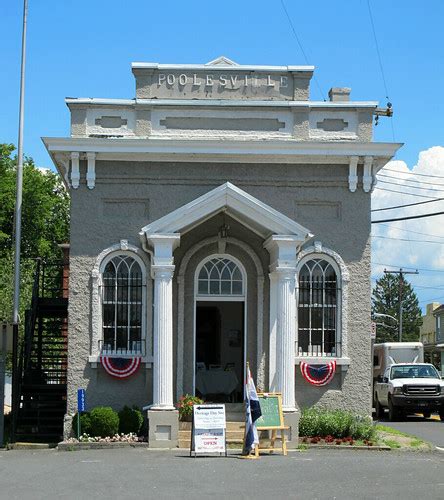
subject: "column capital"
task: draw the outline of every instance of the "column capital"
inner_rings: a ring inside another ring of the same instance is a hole
[[[151,266],[151,275],[153,279],[158,280],[170,280],[173,276],[175,268],[175,265],[157,265],[155,264]]]
[[[180,245],[180,234],[176,233],[161,233],[151,234],[145,233],[146,239],[149,245],[153,247],[154,251],[153,260],[153,266],[168,266],[173,265],[173,251]]]
[[[290,272],[295,272],[296,266],[296,260],[297,250],[304,241],[303,239],[296,235],[271,235],[265,242],[263,246],[267,249],[270,255],[270,272],[286,270]]]

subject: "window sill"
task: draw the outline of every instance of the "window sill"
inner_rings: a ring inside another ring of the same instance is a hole
[[[88,360],[92,368],[96,369],[98,364],[100,364],[100,355],[89,355]],[[151,368],[153,364],[153,360],[152,356],[145,356],[141,358],[141,363],[144,363],[146,368]],[[134,355],[123,354],[119,354],[119,357],[124,358],[132,358],[133,356]]]
[[[334,360],[335,360],[337,365],[341,366],[343,371],[347,371],[350,364],[350,358],[346,357],[321,356],[320,356],[295,356],[295,364],[298,365],[302,362],[313,364],[325,364]]]

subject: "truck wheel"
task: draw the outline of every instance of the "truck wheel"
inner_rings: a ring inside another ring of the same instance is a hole
[[[396,408],[394,406],[390,397],[389,397],[388,401],[389,419],[391,421],[396,421],[398,418],[398,412]]]
[[[443,423],[444,421],[444,408],[440,410],[439,413],[440,418]]]
[[[431,414],[431,412],[427,411],[425,412],[423,412],[424,419],[425,418],[427,419],[430,418]]]
[[[377,419],[382,419],[384,416],[384,409],[381,405],[379,401],[378,397],[376,394],[375,403],[375,410]]]

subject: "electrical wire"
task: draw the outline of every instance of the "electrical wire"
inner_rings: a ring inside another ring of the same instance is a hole
[[[390,101],[388,89],[384,70],[382,62],[382,59],[378,42],[376,32],[374,21],[370,4],[370,0],[367,0],[367,3],[370,20],[377,54],[382,78],[386,95],[387,100]],[[395,138],[395,134],[393,120],[393,116],[390,121],[391,127],[392,132],[393,142],[396,142]]]
[[[375,212],[389,210],[397,209],[402,208],[419,205],[426,204],[439,201],[443,201],[444,199],[444,198],[436,198],[438,199],[434,199],[425,201],[417,202],[409,204],[393,206],[391,207],[387,207],[376,209],[372,209],[371,212]]]
[[[301,42],[298,36],[295,28],[284,2],[284,0],[280,0],[281,4],[286,16],[294,36],[307,65],[310,65],[309,61]],[[317,78],[316,75],[313,75],[313,80],[314,80],[323,100],[326,101],[326,95],[322,90]]]
[[[412,230],[405,229],[393,226],[386,224],[380,224],[386,226],[393,230],[393,229],[396,230],[411,233],[418,234],[420,235],[444,239],[444,236],[436,235],[433,234],[420,232]]]
[[[371,221],[372,224],[399,221],[406,220],[417,219],[436,216],[443,215],[444,215],[444,212],[434,212],[436,213],[423,214],[419,215],[402,217],[398,218],[387,219],[381,220]]]
[[[381,191],[383,191],[395,193],[412,196],[426,198],[436,200],[441,199],[436,197],[425,195],[423,195],[415,193],[409,193],[401,191],[399,191],[387,188],[383,188],[377,185],[376,185],[375,189],[377,189]]]
[[[415,243],[413,242],[420,243],[432,243],[436,244],[443,245],[443,242],[438,241],[426,240],[420,240],[401,238],[397,238],[380,235],[372,235],[372,238],[376,238],[392,240],[397,241],[405,241]]]
[[[436,186],[444,186],[444,184],[441,183],[431,182],[422,181],[414,179],[403,179],[402,182],[413,182],[421,184]],[[399,177],[389,175],[378,173],[377,175],[381,177],[383,177],[391,179],[400,180]]]
[[[413,172],[406,172],[388,168],[384,168],[382,171],[387,172],[385,171],[393,172],[399,174],[410,175],[414,175],[418,176],[435,178],[444,179],[444,176],[428,174],[425,174]]]
[[[387,181],[378,179],[378,183],[382,183],[386,184],[393,185],[400,187],[405,187],[409,189],[413,189],[429,191],[438,192],[444,192],[444,190],[442,189],[437,189],[425,187],[413,186],[398,183],[398,182]]]
[[[408,266],[402,266],[394,265],[386,263],[373,262],[373,264],[380,265],[380,266],[393,267],[397,268],[401,267],[404,269],[414,269]],[[444,270],[442,269],[437,269],[419,268],[415,268],[415,270],[418,270],[424,272],[440,272],[444,273]]]

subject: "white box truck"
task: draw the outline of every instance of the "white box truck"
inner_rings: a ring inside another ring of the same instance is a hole
[[[382,418],[387,407],[390,420],[402,419],[407,413],[422,413],[426,419],[434,412],[438,412],[442,420],[444,420],[444,384],[439,373],[434,366],[423,362],[424,352],[422,343],[416,342],[404,342],[402,343],[391,343],[375,344],[373,355],[373,379],[374,383],[373,398],[377,418]]]
[[[399,363],[424,363],[424,348],[422,342],[388,342],[386,343],[374,344],[373,351],[373,381],[383,374],[389,366]]]

